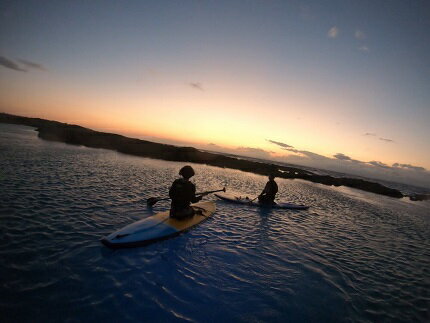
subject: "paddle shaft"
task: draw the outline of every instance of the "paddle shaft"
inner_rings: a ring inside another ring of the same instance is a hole
[[[224,187],[223,189],[210,191],[202,192],[194,194],[197,195],[205,195],[217,192],[221,192],[221,191],[225,192],[226,190]]]
[[[168,200],[171,198],[169,197],[165,197],[167,198],[151,198],[147,199],[147,203],[151,205],[153,205],[159,201]],[[200,192],[195,194],[196,196],[203,195],[201,196],[217,192],[221,192],[221,191],[225,192],[226,189],[224,187],[223,189],[210,191]]]

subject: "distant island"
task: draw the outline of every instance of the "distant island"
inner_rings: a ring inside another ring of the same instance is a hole
[[[272,173],[280,178],[291,179],[301,179],[323,184],[337,186],[346,186],[374,193],[397,198],[405,197],[402,192],[378,183],[356,178],[339,178],[326,175],[319,175],[303,169],[264,162],[253,161],[220,154],[202,151],[192,147],[181,147],[125,137],[121,135],[96,131],[76,125],[41,119],[18,116],[4,113],[0,113],[0,122],[35,127],[38,132],[38,137],[45,140],[61,142],[74,145],[80,145],[88,147],[108,149],[127,154],[170,161],[189,162],[239,170],[267,176]],[[426,199],[427,195],[415,195],[409,197],[413,200],[419,200]]]

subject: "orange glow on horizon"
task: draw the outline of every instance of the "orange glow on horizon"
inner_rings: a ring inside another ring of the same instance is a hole
[[[19,93],[13,90],[13,85],[2,82],[6,90],[5,95],[0,100],[0,106],[5,107],[4,111],[14,114],[47,119],[79,125],[97,130],[116,133],[134,137],[157,138],[166,141],[184,142],[188,145],[207,145],[211,143],[229,149],[240,147],[246,147],[266,150],[275,158],[292,153],[266,140],[279,141],[292,146],[299,151],[307,151],[331,158],[337,153],[344,153],[354,159],[365,161],[380,160],[390,165],[396,162],[419,165],[428,168],[421,160],[408,159],[404,161],[398,154],[395,145],[388,145],[378,141],[371,142],[369,138],[363,138],[362,134],[366,131],[350,121],[350,112],[359,109],[361,102],[350,103],[341,97],[321,101],[321,93],[312,94],[302,89],[293,95],[277,95],[267,88],[260,92],[255,78],[237,85],[217,79],[213,80],[211,91],[198,91],[183,84],[168,87],[167,96],[165,87],[153,87],[150,92],[134,92],[125,87],[116,91],[105,91],[98,89],[92,92],[85,89],[85,83],[75,89],[70,82],[61,83],[35,84],[31,82],[20,84],[25,90]]]

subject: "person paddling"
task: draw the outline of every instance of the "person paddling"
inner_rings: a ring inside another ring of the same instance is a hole
[[[267,205],[275,204],[274,200],[276,195],[278,191],[278,186],[274,179],[275,175],[270,173],[269,177],[269,181],[266,183],[265,187],[261,193],[258,197],[259,203]]]
[[[169,195],[172,201],[171,203],[170,216],[174,218],[182,219],[194,216],[195,211],[190,205],[191,203],[195,203],[201,200],[203,196],[196,196],[196,186],[189,179],[196,174],[191,166],[187,165],[180,169],[179,174],[183,178],[176,179],[173,183],[169,191]]]

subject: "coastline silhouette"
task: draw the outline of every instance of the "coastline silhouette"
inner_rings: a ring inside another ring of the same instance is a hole
[[[17,116],[0,112],[0,122],[5,123],[25,125],[35,127],[39,138],[50,141],[54,141],[94,148],[100,148],[114,150],[126,154],[170,161],[188,162],[213,166],[240,170],[266,176],[272,174],[279,178],[290,179],[301,179],[326,185],[341,186],[346,186],[374,193],[397,198],[402,198],[406,196],[398,190],[390,188],[378,183],[357,178],[335,177],[327,175],[320,175],[298,168],[274,164],[269,162],[262,162],[247,160],[210,152],[201,151],[192,147],[180,147],[166,144],[162,144],[139,139],[131,138],[116,134],[96,131],[76,125],[41,119]],[[417,194],[409,197],[414,201],[428,199],[428,194]]]

